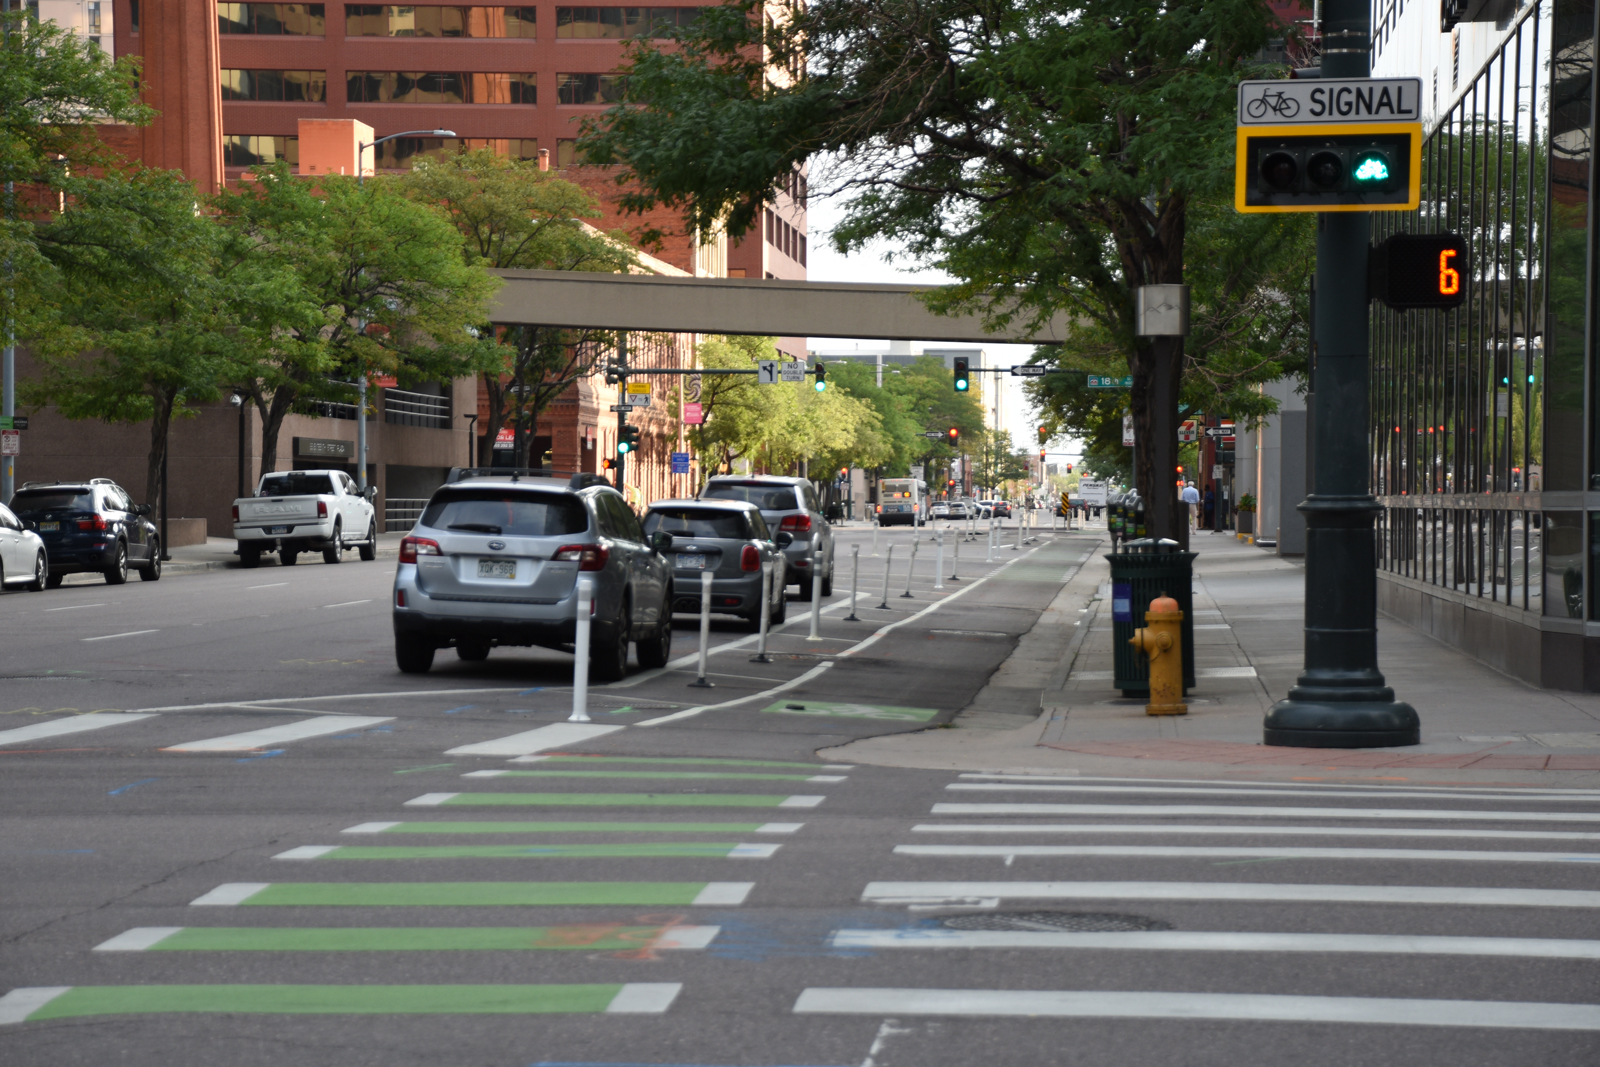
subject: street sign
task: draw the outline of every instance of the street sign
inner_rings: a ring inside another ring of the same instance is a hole
[[[7,430],[0,430],[0,456],[20,456],[20,446],[21,432],[12,428]]]
[[[921,434],[926,438],[936,440],[945,438],[946,434],[941,431],[925,431]]]
[[[704,421],[702,404],[697,402],[688,402],[683,405],[683,422],[687,425],[701,425]]]
[[[1237,126],[1268,126],[1349,123],[1420,123],[1421,79],[1414,77],[1382,78],[1287,80],[1279,79],[1242,81],[1238,90]]]
[[[759,360],[757,364],[757,383],[761,385],[777,384],[779,380],[779,360]]]
[[[626,413],[632,411],[633,407],[628,404],[623,404],[619,405],[611,405],[609,410],[616,413]]]
[[[1133,419],[1131,415],[1125,415],[1123,418],[1123,425],[1122,442],[1125,447],[1133,447],[1135,444],[1135,437]]]
[[[1229,438],[1234,436],[1234,426],[1231,424],[1225,424],[1220,426],[1208,426],[1203,429],[1206,437],[1213,438]]]
[[[689,474],[690,454],[686,452],[671,452],[670,457],[670,472],[674,474]]]
[[[1110,376],[1087,375],[1087,387],[1093,389],[1108,389],[1131,388],[1132,384],[1132,376],[1114,377]]]
[[[1197,440],[1198,425],[1197,420],[1184,420],[1180,425],[1177,436],[1177,440],[1181,443],[1193,442]]]
[[[1083,504],[1093,506],[1105,506],[1107,502],[1107,482],[1101,481],[1080,480],[1078,487],[1078,494]]]
[[[0,430],[24,430],[28,428],[29,420],[29,416],[11,416],[9,417],[0,417]]]
[[[629,382],[626,387],[626,392],[631,395],[648,395],[652,393],[652,385],[648,382]]]
[[[922,480],[925,476],[925,469],[924,465],[912,465],[909,469],[909,477],[916,480]]]
[[[649,407],[651,402],[651,396],[647,393],[639,393],[631,392],[631,386],[626,398],[630,406],[635,407]]]
[[[804,382],[806,373],[806,365],[799,361],[784,361],[779,364],[781,374],[780,378],[782,382]]]
[[[1051,367],[1041,364],[1028,364],[1024,365],[1015,365],[1009,368],[1010,374],[1014,376],[1033,377],[1040,377],[1048,373]]]

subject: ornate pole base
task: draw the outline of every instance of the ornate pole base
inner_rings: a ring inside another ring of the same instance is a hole
[[[1300,695],[1301,685],[1291,688],[1290,697],[1275,704],[1266,716],[1264,724],[1264,743],[1273,746],[1313,748],[1375,748],[1408,746],[1420,743],[1420,722],[1416,711],[1408,704],[1394,701],[1392,690],[1384,687],[1380,699],[1342,700],[1317,699]]]

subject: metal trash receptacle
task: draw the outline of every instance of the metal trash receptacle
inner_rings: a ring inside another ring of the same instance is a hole
[[[1185,695],[1195,684],[1192,591],[1192,564],[1198,552],[1180,551],[1176,541],[1139,538],[1124,543],[1122,551],[1106,554],[1111,567],[1113,636],[1112,640],[1114,686],[1128,696],[1146,695],[1149,691],[1148,662],[1129,643],[1135,630],[1144,624],[1144,612],[1151,601],[1164,593],[1177,601],[1183,614],[1181,632]]]

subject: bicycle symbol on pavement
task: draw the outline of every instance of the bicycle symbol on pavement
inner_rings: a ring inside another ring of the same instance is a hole
[[[1282,90],[1264,89],[1261,96],[1247,103],[1245,109],[1248,117],[1258,119],[1264,117],[1269,110],[1277,117],[1283,119],[1294,119],[1298,114],[1300,103]]]

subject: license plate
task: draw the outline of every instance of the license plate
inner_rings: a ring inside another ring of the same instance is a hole
[[[696,569],[703,570],[706,565],[706,555],[689,555],[681,554],[677,556],[677,569]]]
[[[38,526],[39,532],[58,532],[60,528],[60,522],[41,522]]]
[[[478,577],[482,578],[503,579],[514,579],[516,570],[516,562],[511,560],[482,559],[478,560]]]
[[[274,535],[288,535],[291,531],[293,526],[287,525],[275,526],[267,527],[267,533]]]

